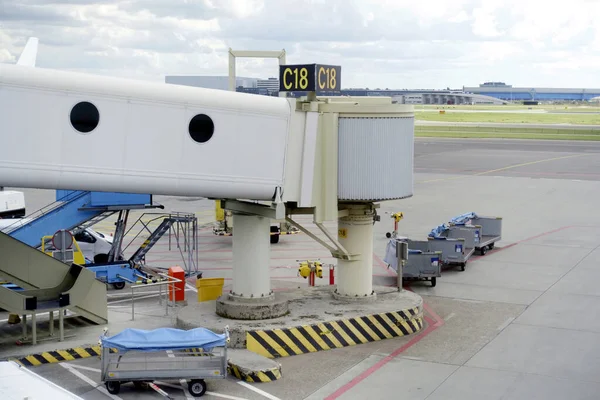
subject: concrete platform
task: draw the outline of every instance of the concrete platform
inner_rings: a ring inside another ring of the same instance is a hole
[[[228,324],[231,338],[230,347],[246,349],[269,358],[283,357],[344,347],[413,334],[423,329],[423,302],[420,296],[409,291],[398,292],[395,288],[385,287],[373,287],[378,296],[375,301],[362,303],[337,300],[331,295],[336,286],[327,286],[291,290],[279,295],[289,301],[289,314],[282,317],[260,321],[236,320],[219,317],[215,311],[215,301],[191,304],[181,309],[177,317],[177,327],[184,329],[204,327],[217,332],[222,331]]]
[[[273,360],[269,359],[247,350],[239,349],[232,349],[228,351],[228,374],[247,382],[271,382],[282,378],[281,364]]]

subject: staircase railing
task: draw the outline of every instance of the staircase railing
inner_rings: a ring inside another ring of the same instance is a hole
[[[26,224],[21,221],[17,221],[10,225],[6,227],[3,231],[5,233],[10,234],[16,230],[31,223],[44,216],[52,213],[61,208],[65,206],[70,202],[74,200],[78,199],[90,193],[86,191],[73,191],[57,200],[56,201],[45,206],[24,217],[24,219],[31,219]]]

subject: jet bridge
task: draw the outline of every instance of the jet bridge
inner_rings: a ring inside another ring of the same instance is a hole
[[[287,313],[287,302],[276,297],[270,287],[269,252],[270,219],[285,220],[325,246],[338,261],[339,278],[335,296],[344,299],[372,299],[375,295],[372,289],[372,231],[379,202],[411,197],[413,189],[414,114],[412,106],[392,104],[392,98],[344,97],[318,97],[319,87],[340,88],[341,67],[313,64],[280,66],[280,90],[308,91],[310,96],[300,99],[262,96],[21,66],[0,64],[0,141],[13,150],[0,160],[0,185],[26,187],[207,197],[220,200],[224,209],[232,211],[236,233],[233,237],[233,290],[217,302],[217,313],[234,318],[272,318]],[[293,219],[295,214],[312,214],[315,222],[328,238],[328,242],[321,240]],[[339,227],[337,236],[328,231],[322,222],[338,220]],[[224,153],[235,163],[221,163]],[[248,308],[258,309],[257,313],[248,313]]]

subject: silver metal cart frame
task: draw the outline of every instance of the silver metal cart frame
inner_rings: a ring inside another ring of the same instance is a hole
[[[445,237],[435,238],[428,237],[428,240],[424,241],[416,241],[409,243],[409,248],[422,250],[425,249],[430,252],[442,252],[442,265],[453,266],[459,266],[462,272],[464,271],[469,257],[474,253],[474,248],[468,249],[465,238],[449,238]]]
[[[200,348],[140,351],[134,350],[112,352],[110,348],[102,346],[101,361],[101,381],[105,383],[108,392],[112,394],[119,394],[121,383],[133,382],[138,388],[143,383],[150,383],[156,380],[178,380],[182,379],[189,380],[188,388],[193,397],[199,397],[205,394],[207,387],[204,379],[223,379],[227,377],[227,344],[222,347],[216,347],[207,352]],[[227,338],[225,342],[229,342],[229,330],[226,326],[225,331]]]
[[[402,272],[403,279],[420,280],[426,280],[430,281],[432,287],[436,287],[437,277],[441,277],[442,251],[423,251],[409,248],[408,253],[408,257],[406,263],[403,267]]]
[[[481,255],[485,255],[487,251],[493,249],[495,245],[495,243],[501,240],[502,232],[502,217],[477,216],[471,220],[471,224],[474,225],[481,226],[481,236],[480,241],[475,248],[478,250]]]
[[[418,242],[412,241],[405,237],[400,238],[395,238],[389,241],[384,260],[389,266],[397,272],[398,276],[398,287],[402,289],[402,280],[423,280],[430,281],[432,287],[436,287],[437,277],[441,277],[442,252],[438,251],[429,251],[427,248],[427,242]],[[418,243],[418,249],[411,248],[410,243]],[[400,244],[406,245],[400,248]]]

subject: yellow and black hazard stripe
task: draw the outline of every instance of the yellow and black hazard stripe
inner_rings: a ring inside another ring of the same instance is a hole
[[[67,361],[72,361],[78,359],[87,358],[101,355],[101,350],[100,346],[93,346],[89,347],[78,347],[61,350],[48,351],[30,355],[14,359],[13,360],[25,366],[38,366],[44,364],[57,363]],[[111,352],[115,352],[116,350],[111,349]]]
[[[418,308],[363,316],[315,324],[283,329],[248,331],[246,337],[246,346],[248,350],[269,358],[275,358],[302,354],[339,348],[413,334],[423,329],[423,322],[422,311]]]
[[[201,348],[189,348],[184,350],[185,352],[190,353],[189,356],[213,356],[214,354],[210,352],[206,352]]]
[[[267,369],[250,371],[246,369],[240,367],[228,361],[228,374],[232,375],[241,380],[248,382],[253,382],[258,383],[263,382],[271,382],[280,379],[282,376],[281,370],[281,366]]]

